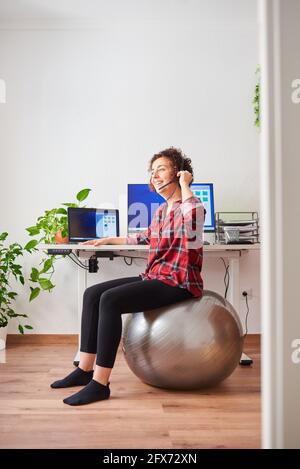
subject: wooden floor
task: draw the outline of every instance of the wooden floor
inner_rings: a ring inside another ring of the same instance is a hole
[[[260,448],[260,355],[259,336],[251,336],[247,338],[245,350],[255,361],[251,367],[238,366],[234,373],[218,387],[203,391],[168,391],[152,387],[139,381],[128,368],[121,351],[119,352],[115,368],[111,377],[111,398],[107,401],[103,401],[80,407],[71,407],[63,404],[62,399],[80,388],[58,389],[51,389],[48,384],[72,371],[72,363],[76,346],[73,338],[60,343],[62,339],[54,339],[46,335],[42,340],[25,337],[27,341],[11,340],[6,351],[6,363],[0,363],[0,448],[189,448]]]

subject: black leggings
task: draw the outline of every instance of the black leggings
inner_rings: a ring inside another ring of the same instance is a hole
[[[134,313],[157,308],[185,300],[194,297],[188,290],[182,288],[171,286],[159,280],[142,280],[141,277],[128,277],[107,281],[90,287],[85,290],[83,300],[83,308],[81,326],[81,352],[97,354],[96,360],[96,364],[103,367],[113,368],[122,332],[122,320],[121,315],[127,313]]]

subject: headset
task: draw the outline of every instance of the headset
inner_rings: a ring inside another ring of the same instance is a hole
[[[171,180],[162,186],[161,185],[158,189],[160,190],[164,188],[174,182],[179,182],[180,176],[175,175]],[[179,171],[183,171],[184,165],[184,163],[185,161],[183,157],[181,164],[181,166],[179,170]]]

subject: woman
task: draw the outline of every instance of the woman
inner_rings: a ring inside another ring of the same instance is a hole
[[[65,399],[64,403],[71,405],[82,405],[106,399],[110,397],[109,379],[115,360],[122,333],[122,314],[129,312],[133,313],[165,306],[191,298],[202,296],[203,284],[201,276],[203,246],[202,242],[205,211],[201,201],[195,197],[189,187],[193,179],[193,171],[190,159],[183,156],[181,152],[174,148],[169,148],[153,156],[150,162],[150,188],[160,194],[166,201],[156,211],[147,231],[128,238],[119,237],[88,241],[84,243],[96,246],[103,244],[149,244],[150,248],[145,272],[139,276],[115,279],[98,284],[86,289],[83,299],[83,307],[81,329],[80,365],[65,378],[51,384],[51,388],[57,388],[86,385],[83,389]],[[93,371],[95,359],[96,363]]]

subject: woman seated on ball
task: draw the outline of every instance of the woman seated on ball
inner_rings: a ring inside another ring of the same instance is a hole
[[[52,389],[76,386],[85,386],[83,389],[67,398],[63,402],[70,405],[82,405],[106,399],[110,397],[109,380],[115,360],[122,333],[122,314],[155,309],[195,297],[202,297],[203,285],[201,275],[203,248],[203,227],[205,210],[200,200],[194,196],[190,188],[193,178],[193,171],[190,159],[183,156],[180,150],[171,147],[153,156],[149,164],[150,178],[150,188],[160,194],[166,200],[156,211],[149,227],[145,232],[129,237],[119,237],[88,241],[84,243],[96,246],[103,244],[149,244],[150,248],[145,272],[135,277],[120,278],[100,283],[86,289],[83,298],[83,306],[81,328],[80,362],[78,367],[66,377],[51,384]]]

